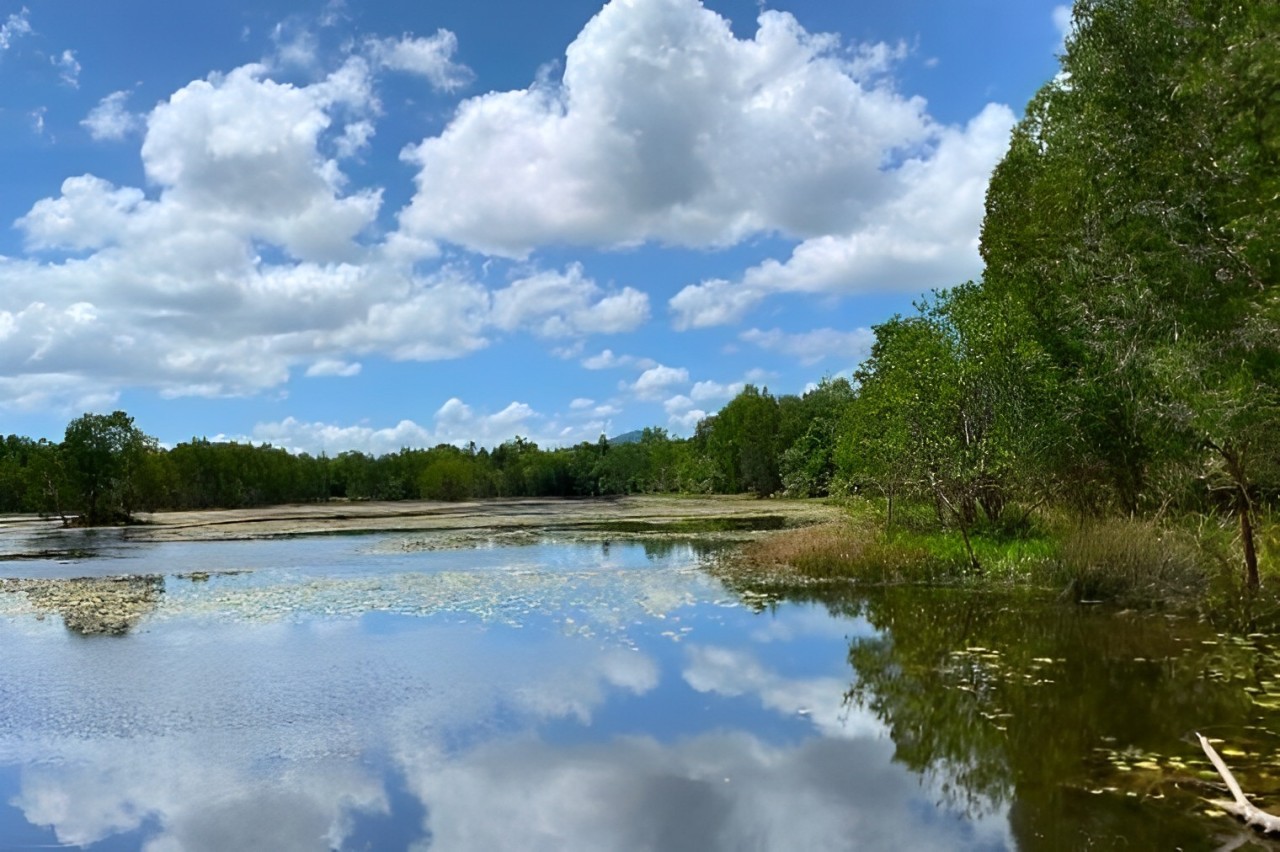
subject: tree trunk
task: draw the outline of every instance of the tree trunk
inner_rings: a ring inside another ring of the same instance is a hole
[[[1255,545],[1253,527],[1251,519],[1251,508],[1248,500],[1243,497],[1237,501],[1241,537],[1243,545],[1245,574],[1245,584],[1248,589],[1255,590],[1260,587],[1257,556]]]
[[[1247,589],[1256,591],[1260,586],[1257,555],[1252,520],[1252,506],[1249,494],[1248,479],[1245,471],[1244,450],[1236,448],[1231,441],[1226,441],[1221,446],[1210,442],[1210,446],[1219,453],[1224,462],[1235,488],[1234,503],[1240,527],[1244,564],[1244,581]]]
[[[937,480],[933,479],[932,484],[935,495],[935,499],[939,507],[944,506],[949,510],[956,519],[961,532],[962,537],[973,571],[979,575],[982,571],[982,567],[974,552],[969,534],[970,519],[966,519],[964,514],[946,495]],[[971,498],[967,504],[971,509],[973,504]]]

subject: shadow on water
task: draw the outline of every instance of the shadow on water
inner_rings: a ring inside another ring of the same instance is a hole
[[[1258,806],[1280,812],[1280,777],[1273,773],[1280,742],[1280,645],[1276,635],[1219,633],[1194,618],[1067,605],[1043,595],[897,587],[870,590],[831,586],[792,590],[781,597],[822,603],[835,615],[864,618],[877,631],[851,641],[847,657],[854,677],[845,701],[868,709],[886,724],[895,747],[894,760],[921,774],[941,779],[949,805],[974,816],[1007,807],[1011,829],[1020,849],[1142,848],[1155,849],[1280,848],[1218,813],[1206,800],[1229,797],[1193,737],[1196,730],[1216,739],[1247,793]]]

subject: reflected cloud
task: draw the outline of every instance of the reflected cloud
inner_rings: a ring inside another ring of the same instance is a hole
[[[380,777],[356,763],[336,760],[308,766],[305,772],[290,772],[264,779],[242,749],[232,748],[233,759],[197,736],[70,744],[57,763],[34,764],[22,771],[20,792],[11,802],[33,824],[53,827],[59,843],[84,847],[118,834],[135,831],[151,820],[160,823],[160,834],[144,843],[146,852],[214,852],[227,849],[302,852],[339,849],[349,830],[352,812],[385,812],[388,806]]]
[[[764,708],[786,715],[806,717],[819,732],[826,736],[842,738],[883,737],[888,734],[884,724],[862,706],[845,703],[844,697],[849,683],[832,677],[803,679],[788,678],[766,668],[749,652],[713,646],[694,646],[687,649],[688,663],[683,674],[684,680],[696,691],[730,697],[749,695],[756,697]]]
[[[428,805],[431,842],[415,849],[493,849],[518,847],[523,850],[681,850],[906,849],[919,850],[994,849],[1011,847],[1003,820],[965,824],[939,810],[917,776],[891,761],[893,743],[880,739],[810,740],[794,747],[773,747],[746,733],[716,733],[667,746],[649,738],[621,738],[602,744],[561,747],[528,736],[487,743],[459,758],[423,764],[418,753],[405,766],[411,789]]]
[[[789,606],[785,617],[779,617],[775,614],[750,633],[753,641],[763,644],[792,641],[801,637],[814,637],[846,640],[857,637],[868,637],[876,635],[878,631],[863,616],[852,619],[834,618],[823,606],[816,604]]]
[[[310,623],[158,625],[135,642],[79,642],[64,632],[8,626],[0,630],[0,707],[0,765],[20,765],[18,793],[8,802],[29,824],[52,827],[59,843],[84,846],[138,831],[148,852],[179,850],[340,850],[361,814],[389,814],[389,778],[380,768],[393,753],[445,754],[460,744],[563,719],[588,725],[597,709],[615,695],[644,695],[658,684],[661,670],[647,654],[549,631],[487,637],[474,626],[444,626],[402,619],[384,636],[353,620]]]

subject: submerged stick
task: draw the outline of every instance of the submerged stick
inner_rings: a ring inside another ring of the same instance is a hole
[[[1267,833],[1280,834],[1280,817],[1263,811],[1250,803],[1231,772],[1223,760],[1204,736],[1196,734],[1204,751],[1226,784],[1235,801],[1213,800],[1213,804],[1242,819],[1246,824]]]

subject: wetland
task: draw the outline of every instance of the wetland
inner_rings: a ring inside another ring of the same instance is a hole
[[[1265,630],[1227,628],[1188,614],[1076,605],[1047,590],[859,586],[844,581],[792,586],[734,572],[736,545],[831,518],[832,508],[810,502],[625,498],[611,501],[512,501],[494,504],[288,507],[263,513],[168,515],[140,527],[67,531],[31,518],[5,520],[0,581],[0,831],[10,848],[167,849],[883,849],[1274,848],[1208,803],[1224,793],[1193,734],[1212,737],[1257,805],[1280,810],[1280,783],[1272,773],[1280,738],[1280,640]]]

